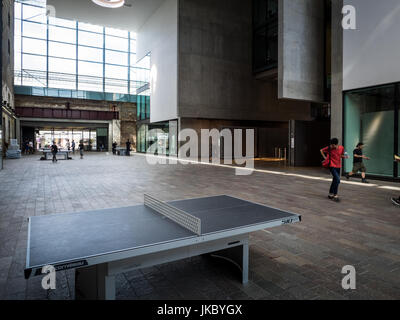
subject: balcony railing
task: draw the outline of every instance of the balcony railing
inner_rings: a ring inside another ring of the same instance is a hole
[[[48,89],[60,89],[80,91],[93,91],[101,93],[126,94],[134,95],[139,94],[138,90],[149,85],[149,77],[147,76],[140,80],[126,80],[107,77],[107,78],[85,75],[81,75],[56,72],[51,72],[23,69],[25,70],[15,70],[14,75],[14,86],[23,86],[42,87]]]

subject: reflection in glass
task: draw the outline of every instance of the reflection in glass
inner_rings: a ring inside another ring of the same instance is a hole
[[[363,151],[365,155],[369,156],[371,160],[365,162],[369,174],[385,176],[393,176],[394,134],[394,101],[395,85],[390,85],[383,87],[353,91],[345,94],[345,105],[344,109],[345,115],[345,149],[351,156],[353,150],[359,142],[363,142],[365,146]],[[345,161],[345,170],[350,171],[352,167],[352,157]]]

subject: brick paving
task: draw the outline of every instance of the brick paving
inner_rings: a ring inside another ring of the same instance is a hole
[[[342,203],[335,203],[326,199],[330,178],[323,169],[288,169],[256,164],[263,170],[248,176],[235,176],[232,168],[201,165],[148,165],[144,156],[120,157],[104,154],[89,154],[82,160],[76,155],[72,161],[60,161],[56,164],[39,160],[39,155],[26,156],[18,160],[5,160],[5,170],[0,171],[0,299],[74,299],[74,272],[70,270],[57,273],[57,289],[47,292],[41,288],[41,277],[35,277],[25,280],[23,274],[26,253],[27,217],[31,216],[128,206],[142,203],[144,193],[154,194],[164,200],[227,194],[301,214],[304,218],[301,223],[252,233],[250,241],[250,283],[244,287],[240,282],[238,271],[227,262],[209,257],[197,257],[122,274],[117,277],[117,299],[365,299],[400,299],[400,209],[390,204],[390,197],[400,193],[398,184],[374,181],[369,187],[355,182],[341,184]],[[341,286],[342,267],[349,264],[355,266],[357,273],[357,290],[344,291]]]

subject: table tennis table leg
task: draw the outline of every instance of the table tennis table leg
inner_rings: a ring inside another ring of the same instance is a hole
[[[242,249],[243,250],[242,257],[242,282],[243,284],[247,284],[248,283],[248,279],[249,257],[249,245],[248,240],[243,244]]]
[[[104,264],[76,269],[75,276],[75,300],[115,300],[115,275],[108,275],[108,264]]]
[[[238,245],[221,250],[210,254],[213,257],[221,258],[231,262],[235,264],[241,270],[242,274],[242,284],[248,284],[248,278],[249,270],[248,272],[249,264],[249,238],[245,237],[237,241]]]

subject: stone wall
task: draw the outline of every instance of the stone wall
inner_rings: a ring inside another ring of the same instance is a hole
[[[121,126],[120,137],[120,145],[125,145],[126,141],[129,139],[132,144],[132,149],[136,151],[136,122],[137,116],[136,105],[132,106],[125,105],[122,109],[121,107],[120,115],[121,123],[120,128]]]

